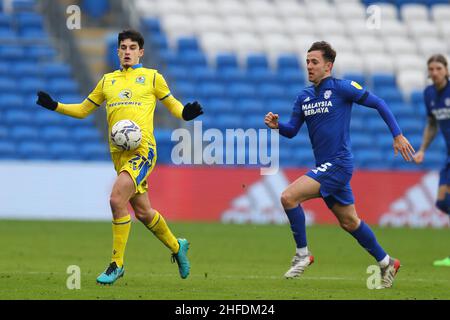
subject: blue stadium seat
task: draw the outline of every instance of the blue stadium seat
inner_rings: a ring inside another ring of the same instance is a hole
[[[293,104],[291,100],[283,99],[279,98],[267,97],[268,98],[264,100],[265,102],[264,106],[267,106],[267,110],[264,111],[270,111],[274,113],[280,113],[280,117],[281,116],[285,115],[286,117],[290,116],[293,109]]]
[[[200,84],[198,87],[197,95],[198,93],[199,97],[206,98],[212,98],[223,97],[225,94],[225,90],[224,86],[217,82],[205,82],[207,83]]]
[[[19,46],[16,46],[13,45],[9,46],[1,46],[0,49],[0,60],[7,61],[5,60],[12,61],[18,61],[22,60],[25,56],[25,53],[23,48]]]
[[[11,127],[10,135],[17,141],[19,142],[23,140],[32,141],[38,140],[40,136],[39,133],[39,129],[35,127],[31,126],[17,125]]]
[[[219,70],[217,70],[218,74],[218,78],[222,81],[226,83],[232,84],[238,82],[242,83],[245,82],[249,81],[247,75],[245,73],[238,69],[228,68]]]
[[[241,98],[237,99],[236,99],[234,104],[235,108],[235,109],[247,112],[248,113],[258,112],[262,112],[263,108],[263,101],[262,101],[258,99],[250,98],[239,99]]]
[[[48,89],[51,93],[56,95],[63,94],[74,94],[78,93],[79,89],[78,83],[75,81],[70,79],[58,80],[49,80],[48,85]]]
[[[366,122],[365,124],[365,119],[356,115],[352,116],[350,124],[350,130],[351,132],[356,131],[363,131],[365,128]]]
[[[413,91],[410,95],[410,100],[412,104],[416,104],[415,105],[424,103],[424,96],[423,91]]]
[[[9,136],[10,135],[9,130],[10,129],[6,126],[2,125],[0,125],[0,141],[6,140]]]
[[[424,119],[410,118],[402,119],[404,118],[398,120],[400,127],[404,133],[412,134],[413,133],[421,133],[423,130],[425,123]]]
[[[8,110],[4,112],[4,119],[8,125],[22,125],[32,124],[34,121],[33,115],[31,112],[20,110]]]
[[[373,134],[377,134],[381,133],[382,134],[386,134],[390,133],[389,129],[387,125],[377,112],[372,112],[373,116],[367,119],[366,122],[366,129],[371,131]]]
[[[277,57],[277,67],[278,71],[285,70],[289,70],[289,71],[293,70],[299,72],[300,72],[301,66],[300,64],[297,56],[293,54],[283,54]]]
[[[18,143],[17,152],[18,156],[23,159],[36,160],[47,160],[51,159],[51,157],[48,151],[48,149],[46,145],[40,142],[23,142],[19,144]]]
[[[382,168],[384,159],[383,154],[381,151],[372,147],[373,148],[360,150],[354,154],[355,165],[358,167],[370,168],[374,169],[375,168]]]
[[[384,99],[386,103],[390,104],[391,103],[399,103],[403,102],[403,97],[401,93],[397,88],[392,87],[383,87],[378,90],[378,92],[374,92],[381,98]]]
[[[284,89],[282,85],[263,84],[257,87],[257,93],[258,91],[260,97],[264,99],[274,99],[272,98],[279,99],[283,99],[285,96],[286,91]]]
[[[72,70],[70,65],[68,64],[57,62],[53,62],[49,63],[46,63],[42,65],[43,74],[49,79],[60,78],[71,78],[72,76]]]
[[[57,160],[81,160],[82,156],[79,151],[78,145],[75,144],[70,142],[57,142],[53,143],[49,143],[48,150],[51,158]]]
[[[395,76],[394,74],[386,73],[376,73],[372,75],[372,85],[375,91],[377,91],[381,88],[391,87],[394,88],[396,87],[396,83]]]
[[[143,28],[143,29],[148,31],[157,33],[161,32],[161,27],[159,19],[151,17],[142,17],[141,21],[141,25]]]
[[[371,136],[367,134],[358,134],[354,133],[352,134],[351,135],[351,144],[353,149],[355,150],[359,148],[368,148],[372,146],[373,146],[373,142]]]
[[[278,84],[276,74],[272,73],[269,69],[261,68],[256,68],[248,70],[247,74],[248,82],[254,84]]]
[[[188,37],[184,36],[186,37],[181,37],[177,39],[177,48],[179,53],[181,53],[193,51],[200,51],[200,48],[196,37]]]
[[[282,84],[287,85],[293,85],[301,87],[305,84],[305,77],[304,73],[298,70],[292,69],[283,69],[278,72],[278,78]]]
[[[0,155],[0,159],[13,159],[17,157],[17,155],[16,144],[12,142],[8,141],[4,141],[0,140],[0,151],[1,149]]]
[[[12,5],[13,11],[17,13],[18,12],[29,12],[31,13],[36,10],[36,1],[32,0],[13,0]]]
[[[153,47],[154,47],[160,50],[167,50],[169,47],[169,41],[166,35],[163,33],[157,32],[159,33],[152,33],[150,37],[150,41]]]
[[[166,78],[166,80],[177,81],[187,81],[191,80],[193,76],[186,68],[177,66],[168,66],[164,75]]]
[[[91,17],[95,19],[100,19],[107,14],[110,9],[110,4],[108,0],[98,0],[94,1],[88,0],[82,0],[81,5],[82,10],[88,14]]]
[[[16,43],[18,39],[18,37],[15,31],[11,29],[3,27],[0,27],[0,40],[5,42],[8,43]]]
[[[43,69],[39,64],[32,62],[17,62],[14,67],[14,68],[10,70],[12,71],[15,76],[19,76],[20,77],[24,75],[33,76],[39,77],[46,74],[47,73],[42,71],[46,69]]]
[[[0,110],[11,109],[13,109],[18,110],[23,108],[24,106],[24,101],[21,95],[20,94],[8,93],[4,93],[0,94]]]
[[[238,63],[237,56],[234,54],[218,54],[216,57],[216,67],[218,70],[227,69],[238,69]]]
[[[189,81],[177,81],[175,85],[173,86],[172,91],[175,91],[175,96],[179,97],[178,96],[186,98],[188,96],[196,96],[197,94],[196,92],[197,88],[194,84]]]
[[[216,124],[217,128],[227,129],[240,128],[242,124],[243,120],[242,118],[234,116],[235,115],[225,115],[220,117],[216,118]]]
[[[364,87],[366,86],[365,74],[354,72],[352,73],[346,73],[343,75],[343,79],[345,79],[357,82],[359,84]]]
[[[212,82],[218,80],[218,77],[214,69],[204,66],[200,66],[202,67],[196,67],[192,68],[190,72],[188,72],[187,77],[197,82],[198,83],[208,82]]]
[[[7,92],[13,92],[17,90],[17,85],[16,80],[11,78],[5,77],[1,77],[0,80],[0,92],[4,93]]]
[[[209,100],[205,107],[207,107],[208,111],[215,112],[213,113],[218,113],[218,117],[222,113],[230,112],[234,110],[235,110],[235,106],[233,105],[233,101],[230,99],[220,99],[214,98]]]
[[[16,24],[20,32],[24,29],[31,28],[43,29],[44,25],[44,20],[42,16],[38,14],[30,12],[25,12],[27,13],[20,13],[16,14],[15,18]]]
[[[84,160],[103,161],[111,160],[110,159],[109,149],[108,146],[104,143],[84,143],[78,146],[80,155],[81,155]]]
[[[6,28],[11,30],[13,26],[13,19],[11,15],[0,12],[0,28]]]
[[[20,81],[20,90],[25,94],[36,94],[37,91],[45,91],[47,86],[46,82],[37,78],[25,78]]]
[[[44,108],[39,108],[33,118],[33,123],[39,126],[54,125],[58,125],[62,124],[63,120],[63,116],[57,113],[50,111],[42,109]]]
[[[39,46],[32,46],[28,49],[26,55],[23,57],[25,58],[29,61],[50,61],[54,59],[55,59],[56,55],[57,55],[55,49],[49,46],[41,45]]]
[[[71,141],[72,137],[70,131],[67,127],[59,126],[47,126],[41,128],[41,137],[48,142],[54,142],[67,141],[67,142]]]
[[[251,70],[252,69],[268,69],[269,65],[268,59],[266,55],[262,54],[249,54],[246,59],[246,63],[247,69]]]
[[[206,66],[207,64],[207,60],[205,54],[199,51],[186,51],[179,55],[179,61],[187,67],[191,67],[190,68],[198,66]]]
[[[256,92],[255,87],[249,84],[231,84],[227,89],[227,93],[230,97],[235,99],[240,98],[253,98],[256,94]]]

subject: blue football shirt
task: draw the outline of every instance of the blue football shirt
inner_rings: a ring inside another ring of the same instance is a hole
[[[299,119],[297,124],[298,128],[305,122],[307,126],[317,166],[318,165],[337,158],[344,160],[351,160],[353,157],[351,150],[350,133],[349,133],[352,105],[354,102],[362,104],[369,93],[356,82],[348,80],[337,79],[333,77],[327,77],[317,86],[309,86],[303,89],[296,99],[293,110],[293,117]],[[283,129],[280,125],[280,133]]]
[[[428,86],[424,91],[424,98],[428,116],[434,117],[438,122],[440,128],[443,134],[447,147],[447,153],[450,157],[450,81],[448,81],[446,86],[442,90],[438,91],[434,85]]]

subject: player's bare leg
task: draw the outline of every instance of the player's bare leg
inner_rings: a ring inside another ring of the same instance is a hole
[[[113,186],[110,198],[110,202],[113,218],[112,226],[113,236],[113,247],[111,263],[104,272],[97,277],[97,283],[104,284],[113,284],[118,279],[124,275],[124,271],[123,262],[125,250],[131,226],[131,220],[127,206],[129,199],[135,194],[135,186],[131,177],[127,172],[123,171],[118,176]]]
[[[294,237],[297,246],[296,253],[292,260],[290,269],[285,274],[285,278],[294,278],[300,276],[308,266],[314,262],[314,258],[311,254],[307,247],[305,225],[305,218],[303,210],[300,204],[307,200],[320,197],[320,184],[316,181],[308,176],[304,175],[289,185],[283,192],[281,196],[281,202],[289,219]]]
[[[438,189],[438,195],[436,203],[436,206],[443,212],[450,216],[449,199],[450,201],[450,187],[447,185],[441,185]],[[440,260],[436,260],[433,262],[433,266],[437,266],[439,267],[443,266],[446,267],[450,267],[450,256],[449,256]]]
[[[396,275],[400,267],[400,262],[398,259],[394,259],[387,255],[378,243],[375,236],[369,227],[361,220],[359,218],[356,212],[355,206],[353,204],[347,205],[337,203],[332,207],[332,211],[338,219],[340,226],[354,237],[362,247],[366,249],[378,262],[380,266],[381,276],[381,285],[376,289],[383,289],[392,287],[395,275]]]
[[[176,239],[170,230],[163,216],[157,211],[152,208],[147,192],[141,194],[137,194],[129,200],[134,210],[136,218],[140,221],[162,242],[172,251],[172,255],[173,261],[176,261],[178,265],[181,278],[186,279],[190,272],[190,264],[187,256],[187,252],[189,248],[189,242],[185,239]]]

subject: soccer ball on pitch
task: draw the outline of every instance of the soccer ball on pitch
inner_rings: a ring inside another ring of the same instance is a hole
[[[140,146],[142,136],[140,127],[134,122],[130,120],[120,120],[114,124],[111,130],[111,140],[113,144],[120,148],[124,150],[133,150]]]

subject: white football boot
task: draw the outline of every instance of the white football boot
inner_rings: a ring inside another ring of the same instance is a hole
[[[314,258],[311,254],[311,252],[308,252],[308,255],[301,256],[297,253],[293,258],[291,264],[291,268],[284,274],[285,278],[289,279],[298,277],[303,274],[306,268],[314,262]]]
[[[380,289],[391,288],[393,285],[394,278],[396,275],[401,265],[399,260],[390,258],[389,265],[384,268],[380,268],[381,272],[381,284],[375,289]]]

